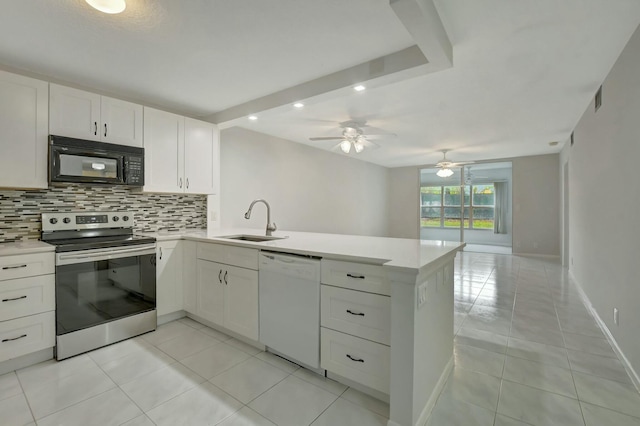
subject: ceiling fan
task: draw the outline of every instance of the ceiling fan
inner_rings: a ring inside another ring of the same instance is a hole
[[[437,176],[445,178],[452,176],[455,173],[450,169],[460,167],[467,164],[473,164],[473,161],[461,162],[453,162],[446,158],[446,153],[451,150],[442,149],[444,150],[439,151],[443,153],[443,158],[440,162],[436,163],[435,167],[441,169],[436,172]]]
[[[372,149],[377,148],[380,146],[370,140],[375,139],[392,138],[398,135],[391,133],[365,134],[362,127],[370,127],[365,122],[352,120],[341,123],[339,123],[343,133],[339,136],[321,137],[314,137],[308,138],[312,141],[337,140],[341,141],[333,148],[339,147],[345,154],[350,153],[352,148],[357,153],[361,153],[366,147]]]

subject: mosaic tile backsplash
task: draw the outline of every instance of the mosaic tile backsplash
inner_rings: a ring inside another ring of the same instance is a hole
[[[206,195],[159,194],[143,193],[138,190],[125,187],[71,185],[62,187],[54,187],[44,190],[0,190],[0,242],[12,242],[26,240],[41,239],[41,212],[96,211],[134,211],[134,230],[138,232],[180,229],[206,228]]]

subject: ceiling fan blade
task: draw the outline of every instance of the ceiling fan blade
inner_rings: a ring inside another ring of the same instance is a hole
[[[362,135],[369,140],[383,139],[387,139],[396,138],[398,134],[391,133],[371,134],[367,133]]]
[[[312,137],[308,139],[311,141],[316,141],[333,140],[340,140],[345,138],[341,136],[337,136],[339,137]]]
[[[455,162],[451,163],[451,166],[454,167],[458,167],[469,164],[473,164],[476,162],[472,161],[469,161],[465,162]]]

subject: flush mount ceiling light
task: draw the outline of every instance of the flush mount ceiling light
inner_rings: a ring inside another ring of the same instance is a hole
[[[297,102],[292,105],[296,108],[303,108],[304,106],[304,104],[300,102]]]
[[[94,8],[104,13],[111,14],[117,14],[123,12],[126,8],[126,4],[125,0],[86,0],[87,3]]]
[[[254,115],[252,115],[248,116],[248,118],[249,120],[254,121],[258,119],[258,117]]]
[[[443,168],[439,170],[438,170],[436,174],[440,177],[445,178],[452,176],[454,173],[451,169],[447,168]]]
[[[354,90],[360,92],[365,90],[367,88],[363,85],[356,85],[355,87],[354,85]]]

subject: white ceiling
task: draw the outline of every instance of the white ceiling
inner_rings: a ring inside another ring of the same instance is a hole
[[[454,161],[490,159],[558,152],[561,146],[549,147],[548,141],[565,141],[640,20],[639,0],[434,0],[453,49],[453,68],[372,87],[357,95],[346,89],[310,99],[301,111],[286,105],[259,112],[256,123],[241,118],[228,123],[328,150],[335,144],[308,141],[308,137],[338,135],[337,123],[353,118],[367,120],[370,125],[398,134],[398,138],[378,141],[380,149],[364,151],[358,158],[389,167],[435,163],[441,158],[438,149],[452,149],[448,156]],[[28,71],[56,80],[194,116],[206,116],[412,46],[416,44],[386,0],[245,0],[223,1],[127,0],[128,8],[122,15],[110,16],[97,13],[82,0],[5,0],[0,18],[0,65]]]

